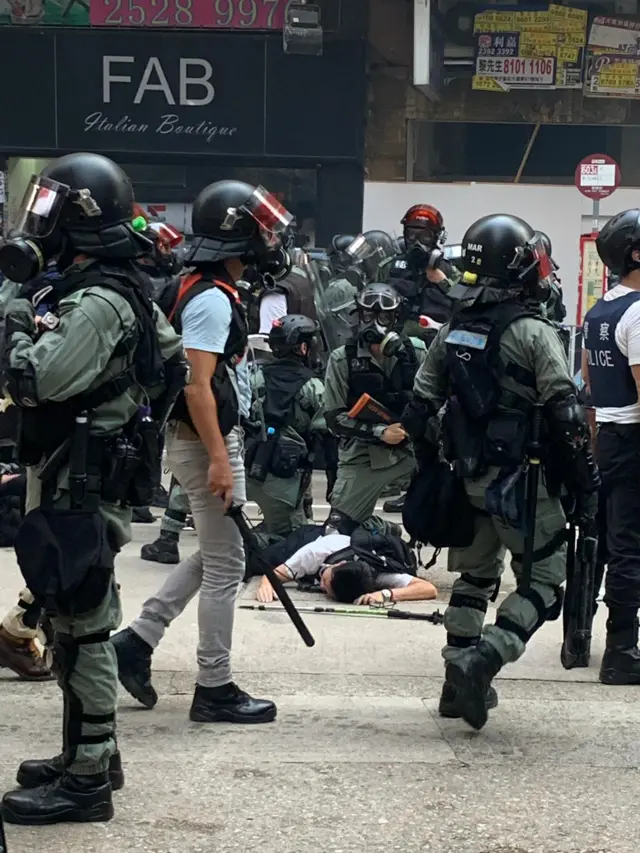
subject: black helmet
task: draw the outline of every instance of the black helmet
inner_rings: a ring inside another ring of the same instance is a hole
[[[640,264],[631,260],[631,249],[640,247],[640,209],[629,209],[614,216],[606,223],[596,239],[596,247],[603,264],[616,275],[623,277],[631,270],[639,268]]]
[[[291,314],[275,320],[269,333],[269,345],[276,357],[291,354],[299,354],[297,351],[300,344],[307,343],[310,350],[320,329],[317,322],[304,315]]]
[[[353,264],[353,259],[345,252],[355,238],[355,235],[337,234],[332,239],[329,247],[327,253],[329,259],[334,273],[343,273],[351,268]]]
[[[386,265],[388,265],[396,254],[396,247],[392,238],[386,232],[378,230],[372,230],[357,236],[345,250],[346,254],[352,259],[353,263],[359,263],[366,277],[371,281],[376,281],[386,276],[380,274]]]
[[[241,258],[246,264],[254,263],[265,255],[268,250],[282,246],[281,236],[292,221],[292,215],[264,188],[233,180],[223,180],[211,184],[204,188],[195,199],[192,210],[192,223],[193,241],[185,260],[185,264],[211,263],[229,258]]]
[[[467,231],[462,240],[462,257],[463,283],[473,286],[490,283],[496,287],[508,287],[534,285],[551,274],[551,262],[540,237],[530,225],[518,217],[505,214],[492,214],[476,221]],[[461,298],[462,294],[455,292],[454,296]]]

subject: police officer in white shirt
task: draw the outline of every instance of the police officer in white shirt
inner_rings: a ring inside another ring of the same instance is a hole
[[[607,644],[600,671],[600,681],[607,684],[640,684],[640,651],[638,647],[638,612],[640,608],[640,208],[622,212],[608,221],[596,240],[597,250],[603,262],[619,280],[588,312],[585,318],[582,359],[582,374],[596,412],[598,461],[601,471],[606,509],[608,560],[604,599],[609,611],[607,623]]]

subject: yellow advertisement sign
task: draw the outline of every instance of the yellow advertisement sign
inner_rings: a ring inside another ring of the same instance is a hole
[[[511,88],[581,88],[583,59],[586,41],[587,11],[552,4],[546,11],[483,11],[474,17],[474,31],[476,38],[476,64],[473,88],[489,90],[487,83],[475,84],[475,77],[494,79],[499,85],[492,91],[507,91]],[[554,70],[549,74],[550,62]]]

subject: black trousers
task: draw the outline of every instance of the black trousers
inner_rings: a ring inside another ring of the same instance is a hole
[[[600,424],[597,441],[598,457],[603,483],[603,491],[606,507],[606,518],[608,565],[605,583],[605,603],[610,607],[640,609],[640,424],[606,424]]]

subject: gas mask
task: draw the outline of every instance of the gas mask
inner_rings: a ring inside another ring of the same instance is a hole
[[[49,178],[33,175],[16,217],[16,224],[9,237],[0,244],[0,272],[15,283],[24,283],[30,281],[47,268],[48,263],[63,254],[66,249],[65,240],[58,224],[66,204],[78,204],[86,217],[99,217],[102,212],[88,189],[76,190]]]
[[[386,357],[397,355],[402,347],[402,341],[400,336],[395,330],[400,299],[393,289],[389,285],[373,284],[364,288],[357,297],[357,307],[359,322],[358,336],[363,345],[370,347],[374,345],[379,345],[381,354]]]

